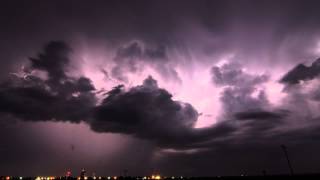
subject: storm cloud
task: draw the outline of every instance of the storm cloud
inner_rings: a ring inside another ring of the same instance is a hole
[[[232,62],[228,62],[220,67],[215,66],[211,69],[213,84],[223,87],[220,99],[224,107],[225,115],[230,114],[248,110],[257,109],[263,109],[267,107],[269,103],[267,98],[263,89],[258,89],[259,85],[260,85],[268,81],[268,76],[264,74],[260,75],[249,74],[243,70],[241,65],[237,63]],[[255,92],[256,96],[253,95]]]
[[[150,138],[157,137],[164,138],[168,140],[172,138],[183,138],[183,134],[192,128],[197,119],[198,113],[190,104],[172,100],[172,95],[165,90],[159,88],[156,81],[151,76],[144,80],[142,86],[133,87],[126,92],[121,86],[115,87],[112,91],[108,92],[108,96],[103,101],[100,105],[96,107],[96,117],[91,126],[93,130],[105,132],[117,132],[133,134],[137,136]]]
[[[145,175],[159,170],[160,174],[178,176],[261,174],[263,169],[269,174],[289,173],[280,145],[285,143],[296,173],[319,172],[319,116],[320,83],[319,74],[320,40],[319,1],[286,0],[280,1],[263,0],[259,1],[247,0],[232,1],[226,0],[123,1],[119,0],[84,2],[74,0],[66,1],[44,1],[36,0],[20,2],[12,0],[1,3],[0,22],[2,29],[0,33],[0,81],[0,112],[1,116],[0,165],[1,173],[16,174],[17,167],[35,175],[50,173],[61,174],[70,166],[75,175],[81,167],[90,167],[89,174],[97,168],[102,175],[114,175],[126,167],[130,174]],[[48,42],[42,49],[43,43],[57,39],[63,40]],[[111,153],[105,153],[109,148],[116,150]],[[60,151],[54,151],[56,147],[61,147]]]
[[[1,84],[0,91],[1,113],[9,113],[24,120],[37,121],[44,121],[49,120],[79,122],[90,117],[92,107],[95,105],[96,99],[93,91],[95,89],[91,82],[91,80],[85,77],[76,78],[68,77],[65,72],[65,68],[67,68],[69,64],[68,54],[71,49],[63,42],[53,41],[45,45],[44,52],[40,53],[37,58],[30,58],[31,65],[23,72],[21,77],[13,76],[11,81],[8,81]],[[38,70],[40,70],[48,74],[48,78],[43,79],[30,73]]]
[[[91,79],[84,77],[72,77],[68,75],[71,48],[63,42],[54,41],[46,44],[43,51],[35,58],[30,58],[30,64],[26,65],[22,72],[13,74],[12,79],[1,84],[0,98],[1,102],[1,113],[26,121],[66,121],[79,123],[83,122],[89,126],[92,131],[99,133],[112,133],[125,134],[136,138],[145,140],[159,148],[158,152],[160,156],[176,158],[193,155],[198,156],[209,156],[216,159],[215,153],[220,153],[224,151],[233,152],[238,150],[243,153],[256,150],[254,144],[258,143],[262,146],[261,153],[266,153],[279,144],[288,144],[295,146],[302,144],[307,136],[318,137],[317,131],[320,126],[317,122],[318,117],[310,119],[308,123],[295,120],[291,123],[291,119],[298,112],[285,104],[275,107],[270,104],[264,90],[259,87],[270,80],[267,74],[258,75],[250,73],[243,69],[241,65],[231,62],[211,68],[212,83],[222,89],[220,100],[223,106],[223,114],[220,121],[208,127],[200,128],[195,128],[195,124],[198,120],[200,114],[191,104],[173,99],[173,95],[164,88],[160,88],[157,81],[151,76],[147,77],[140,85],[129,87],[120,84],[112,89],[104,93],[104,97],[99,101]],[[256,164],[252,160],[252,164],[248,165],[248,169],[252,169]],[[310,121],[313,126],[312,131],[307,133],[310,129]],[[159,162],[165,163],[166,157]],[[292,94],[288,89],[285,93]],[[299,123],[303,128],[297,128]],[[41,77],[41,73],[48,74]],[[132,54],[140,54],[138,51]],[[297,106],[302,105],[301,101]]]
[[[296,67],[291,70],[281,78],[280,82],[290,84],[296,84],[300,82],[300,81],[304,81],[311,80],[317,77],[320,73],[320,59],[316,59],[309,67],[302,64],[297,65]]]
[[[214,127],[197,129],[194,127],[199,115],[198,113],[191,104],[173,100],[171,94],[164,89],[158,87],[157,81],[150,76],[144,80],[143,84],[129,89],[130,90],[124,90],[124,86],[119,86],[115,87],[110,91],[106,93],[107,97],[103,99],[102,103],[95,108],[95,119],[89,124],[94,131],[101,132],[109,132],[130,134],[139,138],[150,140],[161,147],[165,147],[181,149],[188,149],[192,148],[192,144],[200,143],[209,140],[219,139],[222,134],[226,136],[233,132],[234,128],[232,124],[226,123],[218,124]]]
[[[37,58],[30,58],[31,64],[22,72],[14,75],[12,80],[2,84],[0,93],[1,105],[1,113],[15,117],[27,121],[55,121],[86,122],[95,132],[103,132],[122,133],[132,135],[140,138],[154,141],[158,146],[183,148],[207,139],[213,139],[223,133],[232,132],[233,126],[225,124],[217,125],[217,127],[197,130],[194,127],[199,115],[191,104],[173,100],[171,94],[166,90],[159,87],[156,80],[150,76],[144,80],[142,85],[132,87],[126,90],[123,85],[118,85],[111,90],[105,93],[105,98],[98,104],[95,89],[90,79],[83,77],[75,78],[67,75],[67,70],[69,63],[69,52],[71,48],[63,42],[53,41],[44,46],[44,52],[40,53]],[[40,71],[48,74],[48,77],[38,77],[35,71]]]
[[[140,41],[134,41],[122,46],[118,49],[114,58],[114,61],[116,65],[112,68],[111,73],[112,77],[122,82],[128,83],[128,78],[127,76],[128,72],[133,73],[138,73],[142,72],[145,66],[150,66],[156,70],[162,76],[167,80],[172,80],[178,82],[182,82],[178,74],[175,70],[172,63],[169,59],[165,45],[156,45],[153,47]]]

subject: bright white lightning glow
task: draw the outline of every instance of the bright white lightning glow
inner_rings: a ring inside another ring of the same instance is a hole
[[[84,62],[82,65],[82,69],[83,75],[91,79],[98,92],[101,88],[107,91],[120,84],[124,84],[127,89],[142,84],[143,80],[147,78],[150,75],[157,80],[159,87],[168,90],[173,96],[173,100],[189,103],[198,111],[199,116],[195,126],[197,128],[207,127],[217,122],[217,119],[221,112],[221,104],[220,99],[222,88],[216,87],[212,82],[212,76],[210,72],[212,65],[206,65],[196,62],[191,65],[179,64],[174,65],[174,69],[176,70],[181,81],[181,83],[173,80],[162,75],[151,65],[145,64],[141,71],[132,73],[130,72],[125,72],[125,76],[128,78],[128,82],[122,82],[111,77],[110,72],[112,68],[115,65],[113,61],[100,61],[104,59],[108,57],[97,56],[100,60],[96,61],[91,61],[91,59],[96,59],[94,54],[86,53],[84,58]],[[261,84],[257,88],[266,92],[268,99],[272,105],[278,105],[286,94],[282,92],[283,87],[276,78],[279,78],[280,73],[274,72],[274,70],[270,73],[271,77],[268,82]],[[222,57],[215,65],[217,66],[221,66],[231,61],[235,55],[231,53]],[[261,74],[260,68],[254,69],[245,69],[245,72],[254,75]],[[102,69],[106,70],[110,76],[108,77],[100,70]],[[176,56],[176,58],[181,58],[180,56]],[[112,55],[107,58],[112,58]],[[258,94],[252,94],[253,96]]]
[[[109,90],[113,87],[119,84],[124,84],[128,88],[136,86],[141,85],[144,79],[150,75],[157,80],[159,87],[168,90],[173,96],[173,100],[176,100],[189,103],[201,114],[198,119],[197,123],[195,125],[196,128],[205,127],[214,124],[220,110],[219,95],[219,90],[212,85],[210,71],[210,67],[205,68],[201,67],[193,68],[195,69],[192,73],[184,71],[176,67],[176,69],[183,83],[178,83],[174,81],[166,79],[157,72],[152,68],[147,65],[142,72],[135,73],[130,73],[126,74],[130,82],[127,83],[108,80],[106,78],[102,72],[94,69],[94,67],[87,65],[83,70],[85,76],[89,77],[93,82],[94,85],[98,90],[101,89]]]
[[[195,125],[196,128],[206,127],[211,125],[215,123],[221,108],[220,106],[219,97],[220,90],[212,85],[211,77],[210,72],[210,68],[198,67],[194,67],[195,70],[191,73],[182,71],[178,69],[179,74],[182,80],[182,84],[168,85],[163,87],[174,93],[173,99],[181,101],[190,103],[197,110],[200,115],[196,124]]]
[[[318,56],[320,55],[320,39],[316,44],[316,46],[313,51],[314,51],[314,54]]]
[[[266,87],[264,89],[267,95],[269,102],[273,105],[281,105],[279,104],[283,101],[282,100],[286,95],[283,91],[284,86],[278,82],[274,80],[269,80],[271,81],[266,82],[264,86]]]

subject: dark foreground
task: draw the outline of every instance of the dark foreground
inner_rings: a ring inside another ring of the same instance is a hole
[[[293,178],[300,178],[298,179],[307,178],[311,178],[320,179],[320,174],[301,174],[299,175],[293,175],[295,176],[287,175],[277,175],[255,176],[227,176],[205,177],[173,177],[175,176],[169,177],[152,176],[136,177],[111,176],[101,177],[100,176],[94,177],[86,177],[82,178],[78,177],[52,177],[54,176],[46,177],[24,177],[4,176],[0,176],[0,180],[155,180],[159,179],[168,180],[179,180],[186,179],[190,180],[211,179],[220,179],[218,180],[225,179],[276,179],[280,178],[283,179],[288,178],[292,179]]]

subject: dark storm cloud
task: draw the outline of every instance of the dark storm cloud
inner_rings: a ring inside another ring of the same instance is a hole
[[[142,71],[146,66],[150,66],[160,73],[161,76],[168,80],[172,79],[175,81],[179,82],[181,81],[178,74],[169,62],[170,61],[167,54],[166,47],[163,45],[157,45],[153,47],[138,41],[133,41],[123,46],[118,49],[114,58],[114,62],[117,64],[112,68],[111,73],[112,77],[123,82],[128,82],[128,79],[126,75],[128,72],[133,73],[138,73]]]
[[[166,90],[158,87],[157,81],[150,76],[144,80],[142,85],[133,87],[128,90],[124,90],[124,85],[118,85],[104,95],[108,96],[103,100],[101,104],[96,105],[95,89],[91,82],[91,80],[85,77],[76,78],[67,76],[67,70],[69,66],[69,54],[71,49],[66,43],[54,41],[47,44],[42,52],[35,58],[30,58],[30,65],[23,69],[23,72],[15,74],[12,79],[1,84],[0,89],[0,101],[1,113],[4,115],[10,115],[26,121],[67,121],[76,122],[85,121],[95,132],[109,132],[129,134],[141,138],[154,141],[159,146],[165,147],[190,148],[192,143],[197,143],[232,133],[234,127],[227,123],[220,124],[213,127],[200,130],[193,129],[198,117],[198,113],[190,104],[172,100],[172,95]],[[49,77],[39,77],[34,75],[35,71],[41,71],[47,73]],[[147,52],[153,56],[161,56],[155,52]]]
[[[253,98],[252,93],[257,90],[250,87],[246,88],[232,88],[226,87],[228,88],[225,88],[221,95],[220,99],[223,104],[224,108],[224,111],[229,112],[239,112],[251,109],[264,108],[269,104],[268,100],[263,90],[258,91],[258,96]]]
[[[267,142],[265,139],[269,136],[279,136],[279,132],[275,130],[280,127],[281,131],[283,127],[286,126],[286,120],[293,114],[287,110],[276,110],[270,111],[255,109],[257,110],[251,110],[240,112],[234,114],[234,121],[243,121],[240,127],[241,128],[236,131],[241,132],[239,137],[234,137],[234,141],[235,140],[240,137],[239,143],[250,143],[258,141],[263,142],[263,141]]]
[[[39,54],[38,57],[34,58],[30,58],[32,68],[47,71],[50,79],[50,80],[57,81],[61,80],[66,78],[65,71],[67,70],[63,69],[69,64],[69,54],[71,50],[65,43],[61,42],[51,42],[44,48],[44,52]]]
[[[320,73],[320,59],[316,59],[309,67],[304,65],[305,64],[300,64],[298,65],[287,73],[281,78],[280,82],[288,84],[296,84],[300,82],[300,81],[304,81],[311,80],[317,77]]]
[[[0,32],[2,42],[0,46],[3,50],[1,59],[4,63],[6,71],[11,70],[20,59],[23,54],[33,53],[40,43],[52,39],[62,39],[77,45],[76,39],[84,38],[93,43],[104,41],[110,41],[121,46],[126,42],[136,39],[144,41],[148,44],[160,44],[167,48],[176,48],[187,54],[188,49],[213,54],[227,53],[231,51],[237,51],[241,57],[257,55],[267,59],[271,54],[278,57],[269,57],[273,60],[288,63],[281,50],[285,49],[285,56],[291,56],[292,61],[297,61],[308,57],[308,49],[313,47],[315,43],[317,25],[319,12],[313,4],[317,1],[310,1],[303,3],[299,1],[283,1],[274,3],[269,1],[257,2],[244,0],[239,2],[227,1],[213,1],[201,0],[196,2],[192,1],[156,1],[152,2],[146,1],[98,1],[90,3],[75,1],[62,1],[46,2],[35,0],[31,2],[21,2],[11,1],[2,4],[1,19],[4,30]],[[171,73],[173,77],[175,72],[168,68],[163,68],[164,74]],[[214,42],[207,43],[201,41],[212,37]],[[194,31],[199,25],[206,33]],[[165,67],[160,65],[159,69]],[[17,46],[19,51],[15,50]],[[256,60],[247,60],[252,62]],[[267,63],[262,60],[261,63]]]
[[[206,141],[199,141],[191,146],[196,149],[206,149],[195,153],[166,153],[160,161],[161,167],[165,167],[165,171],[172,172],[172,167],[180,167],[178,171],[181,174],[191,175],[194,173],[199,173],[203,175],[208,175],[212,174],[219,175],[226,175],[231,174],[235,175],[244,174],[252,175],[261,174],[265,171],[269,174],[285,173],[289,172],[287,168],[286,160],[281,149],[280,145],[285,144],[289,150],[289,155],[292,161],[293,166],[296,173],[311,172],[315,172],[318,170],[314,166],[319,164],[318,159],[317,152],[320,148],[315,139],[319,138],[319,131],[320,129],[319,118],[295,121],[296,115],[300,112],[291,112],[282,109],[273,111],[259,110],[244,111],[234,114],[234,118],[226,121],[222,121],[222,125],[227,122],[233,125],[232,133],[227,134],[224,132],[217,137],[221,137],[225,137],[221,141],[216,137],[214,140],[207,139]],[[295,129],[290,127],[295,125]],[[166,168],[170,165],[170,168]]]
[[[273,151],[272,148],[278,144],[287,143],[297,146],[305,143],[305,133],[310,133],[311,136],[319,136],[318,132],[312,128],[308,131],[309,127],[306,128],[290,129],[295,126],[307,126],[311,122],[318,130],[320,125],[313,120],[310,115],[302,117],[308,119],[307,122],[300,119],[302,112],[308,111],[307,100],[311,98],[310,94],[304,94],[301,90],[305,88],[302,84],[299,90],[289,89],[285,91],[289,96],[290,106],[284,103],[274,106],[270,104],[263,90],[259,90],[259,87],[269,80],[267,75],[256,75],[247,73],[240,65],[232,62],[221,66],[214,66],[211,70],[214,84],[224,88],[220,97],[225,115],[220,119],[231,119],[223,122],[230,122],[236,124],[232,135],[222,142],[218,141],[209,142],[202,145],[209,147],[221,146],[221,148],[214,149],[221,153],[220,150],[233,152],[238,150],[242,153],[241,151],[254,151],[254,147],[261,146],[261,154]],[[291,136],[297,132],[296,139]],[[257,96],[252,96],[255,91]],[[254,168],[254,166],[248,166],[248,168]],[[313,62],[313,67],[317,64]],[[320,115],[312,114],[317,116]]]
[[[268,80],[268,76],[264,74],[262,75],[252,75],[247,73],[243,70],[243,66],[241,64],[233,62],[223,64],[222,67],[214,66],[211,70],[213,77],[213,82],[218,85],[221,86],[253,86],[267,81]]]
[[[158,87],[156,80],[155,80],[150,76],[146,79],[145,79],[142,85],[131,88],[126,91],[123,86],[117,86],[107,93],[107,96],[100,105],[96,107],[94,120],[90,124],[91,128],[97,132],[109,132],[130,134],[143,139],[151,140],[159,146],[164,147],[188,149],[193,147],[193,144],[201,143],[207,141],[227,137],[234,131],[235,127],[227,122],[219,124],[209,128],[195,129],[194,125],[198,117],[198,113],[190,104],[172,100],[172,95],[167,91]]]
[[[166,141],[182,139],[191,129],[196,121],[198,116],[197,112],[190,104],[172,100],[172,95],[164,89],[159,88],[156,81],[151,77],[147,77],[141,86],[134,87],[127,91],[123,90],[121,86],[116,87],[108,93],[108,95],[99,106],[96,107],[96,112],[95,119],[91,124],[92,129],[99,132],[117,132],[136,135],[134,136],[150,139],[157,141],[160,139],[165,139]]]
[[[223,109],[226,114],[230,114],[247,110],[254,109],[262,109],[266,107],[269,103],[265,94],[264,90],[260,90],[257,86],[262,84],[268,80],[268,76],[264,74],[262,75],[255,75],[245,72],[240,64],[232,62],[228,62],[220,67],[216,66],[212,67],[211,71],[214,84],[219,86],[224,87],[220,99],[223,105]],[[256,93],[257,95],[255,98],[252,93]]]
[[[315,59],[309,67],[303,64],[299,64],[292,69],[287,72],[279,81],[285,85],[283,92],[287,95],[283,102],[283,107],[290,109],[294,112],[296,117],[291,118],[294,119],[305,119],[308,121],[314,122],[310,119],[313,119],[319,116],[317,104],[319,103],[319,71],[320,73],[319,64],[319,59]]]
[[[213,174],[218,175],[237,175],[241,174],[254,175],[261,175],[265,170],[267,174],[271,174],[286,173],[290,171],[287,168],[286,160],[280,145],[284,144],[288,147],[290,158],[296,173],[311,172],[318,172],[314,165],[319,165],[319,158],[317,154],[320,147],[316,140],[319,136],[320,125],[318,119],[308,119],[309,123],[303,120],[295,121],[294,119],[298,112],[290,112],[286,110],[277,110],[271,111],[258,110],[254,111],[245,111],[240,113],[236,113],[234,118],[223,122],[221,124],[228,122],[233,125],[232,133],[227,135],[224,131],[219,137],[225,137],[221,141],[217,138],[200,142],[191,146],[196,149],[205,149],[196,153],[166,153],[160,161],[161,166],[166,171],[173,173],[172,167],[179,167],[178,173],[182,174],[191,175],[195,173],[199,173],[203,175],[209,175]],[[293,124],[296,128],[290,128]]]
[[[216,141],[205,143],[205,147],[210,147],[221,146],[210,152],[203,152],[200,156],[212,156],[212,158],[217,158],[213,152],[217,154],[229,152],[240,156],[244,155],[250,159],[252,159],[251,155],[246,155],[245,151],[251,152],[253,156],[263,156],[267,157],[268,153],[275,151],[275,147],[280,150],[280,144],[289,144],[297,160],[297,166],[301,169],[297,170],[303,172],[304,167],[298,165],[298,163],[304,160],[298,155],[301,150],[301,145],[311,146],[314,148],[312,151],[319,148],[310,138],[319,136],[320,125],[318,121],[319,115],[316,110],[312,112],[312,108],[317,108],[317,105],[314,105],[317,90],[307,91],[307,84],[302,84],[295,86],[290,86],[286,87],[284,92],[288,95],[280,105],[272,106],[265,102],[261,105],[253,103],[251,98],[244,101],[246,93],[241,96],[237,96],[238,90],[231,91],[231,89],[242,86],[251,89],[265,81],[255,81],[258,83],[253,83],[252,79],[258,78],[259,76],[250,75],[251,78],[245,78],[240,81],[235,80],[236,78],[241,79],[242,76],[241,67],[228,73],[223,73],[222,68],[214,67],[213,72],[213,81],[222,86],[231,86],[225,88],[222,95],[222,102],[225,108],[231,106],[245,106],[238,111],[226,111],[232,118],[228,121],[237,124],[232,136],[222,142]],[[268,169],[277,172],[281,168],[273,162],[269,161]],[[306,78],[299,73],[294,81],[304,81],[316,78],[313,74],[311,78]],[[251,161],[246,168],[251,169],[251,173],[258,170],[254,170],[254,165],[260,162]],[[316,68],[317,60],[310,67]],[[232,98],[226,100],[226,93]],[[259,154],[254,150],[259,147]],[[260,170],[267,167],[260,166]],[[287,74],[294,72],[292,69]],[[312,159],[312,155],[307,157]],[[242,167],[239,165],[238,170]],[[306,72],[301,73],[306,75]],[[317,82],[314,85],[318,86]]]
[[[214,144],[212,149],[209,151],[204,151],[192,154],[175,153],[167,154],[159,162],[164,171],[172,173],[176,173],[188,175],[196,174],[198,173],[202,175],[238,175],[242,174],[251,175],[263,175],[263,171],[265,171],[267,175],[276,174],[288,174],[289,171],[285,157],[280,146],[282,144],[286,144],[291,162],[295,173],[318,172],[319,159],[318,152],[320,149],[320,145],[313,140],[319,138],[319,125],[315,128],[306,129],[284,133],[276,135],[269,135],[269,137],[261,138],[255,134],[245,139],[241,136],[238,138],[234,138],[233,141],[226,141]],[[173,167],[180,167],[174,170]]]
[[[31,65],[22,77],[14,77],[10,81],[2,83],[0,87],[0,108],[1,113],[9,113],[24,120],[37,121],[45,121],[47,120],[81,122],[79,121],[89,118],[92,108],[95,103],[94,87],[89,79],[84,77],[75,78],[68,77],[65,73],[65,68],[67,68],[69,63],[68,54],[70,49],[65,43],[53,41],[47,44],[44,49],[44,52],[40,53],[37,58],[30,58]],[[35,71],[37,70],[41,70],[48,73],[48,79],[44,80],[31,74],[30,71]]]
[[[142,85],[133,87],[128,90],[124,90],[124,85],[118,85],[104,95],[108,96],[103,100],[101,104],[96,105],[96,98],[91,80],[85,77],[76,78],[67,76],[67,70],[69,66],[69,53],[71,48],[65,43],[55,41],[47,44],[42,52],[35,58],[30,58],[30,65],[25,68],[21,74],[17,73],[8,81],[1,84],[0,89],[0,104],[2,116],[10,115],[19,119],[29,121],[65,121],[76,122],[85,121],[95,132],[109,132],[129,134],[141,138],[154,141],[158,146],[165,147],[190,148],[192,144],[213,139],[222,135],[227,135],[233,132],[234,127],[227,123],[218,124],[214,127],[201,129],[201,130],[194,129],[194,125],[198,117],[198,113],[190,104],[172,100],[172,95],[166,90],[158,87],[157,81],[152,78],[151,76],[144,80]],[[41,71],[47,73],[49,77],[39,77],[34,75],[35,71]]]
[[[240,120],[255,119],[255,120],[262,119],[280,119],[284,117],[286,115],[284,114],[274,112],[262,111],[247,111],[245,112],[240,112],[235,114],[235,118]]]
[[[160,167],[165,172],[170,172],[175,175],[179,173],[193,175],[237,175],[248,172],[260,174],[262,169],[275,173],[287,172],[285,160],[279,147],[280,144],[287,144],[295,168],[299,172],[307,172],[318,171],[319,163],[319,119],[299,116],[307,111],[306,101],[313,98],[317,100],[317,93],[303,94],[298,90],[289,89],[285,92],[291,97],[290,107],[284,106],[279,109],[291,109],[287,114],[264,107],[269,106],[264,91],[257,88],[269,79],[264,75],[251,75],[236,67],[216,67],[212,69],[213,81],[224,89],[222,94],[223,111],[229,116],[211,127],[200,129],[193,128],[197,113],[191,105],[172,100],[170,93],[158,87],[154,80],[148,78],[143,85],[126,90],[121,85],[108,92],[104,103],[95,107],[93,87],[89,79],[68,77],[65,72],[69,61],[63,58],[66,54],[62,52],[62,58],[48,47],[31,62],[30,70],[45,71],[48,75],[48,79],[37,78],[27,69],[25,78],[18,78],[13,81],[1,84],[0,89],[0,108],[2,113],[14,115],[21,119],[34,121],[54,119],[64,121],[69,120],[73,122],[90,119],[92,107],[96,110],[96,119],[86,121],[95,130],[102,132],[116,132],[130,134],[157,142],[162,147],[193,149],[202,148],[208,150],[189,154],[172,154]],[[319,1],[309,1],[226,1],[96,1],[88,3],[77,1],[36,1],[9,1],[1,4],[0,19],[2,29],[0,33],[1,65],[1,79],[6,77],[25,54],[32,54],[41,42],[53,39],[64,39],[68,42],[84,36],[91,43],[106,41],[119,45],[119,50],[114,61],[119,65],[113,71],[105,71],[110,81],[112,75],[121,80],[127,79],[123,71],[137,72],[147,64],[151,65],[169,79],[179,76],[169,62],[178,62],[180,59],[168,59],[168,49],[175,48],[188,58],[183,63],[192,66],[191,59],[198,62],[207,61],[200,58],[192,58],[200,52],[209,55],[217,55],[234,52],[244,66],[280,65],[286,67],[293,63],[308,60],[315,57],[312,51],[316,45],[319,37]],[[301,66],[287,74],[283,83],[290,84],[313,79],[318,75],[313,66]],[[139,44],[129,43],[133,38],[145,43],[146,48]],[[210,66],[220,59],[209,59]],[[24,142],[22,146],[28,147],[28,152],[34,150]],[[25,162],[33,160],[30,155]],[[2,137],[6,138],[7,133],[2,133]],[[19,154],[17,145],[15,154]],[[133,115],[125,120],[128,114]],[[116,109],[110,113],[110,108]],[[20,160],[15,161],[20,164]]]

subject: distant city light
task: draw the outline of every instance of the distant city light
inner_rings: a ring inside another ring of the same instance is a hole
[[[66,174],[67,177],[70,177],[72,174],[70,170],[68,170]]]
[[[20,180],[24,179],[22,178],[24,177],[19,177]]]

